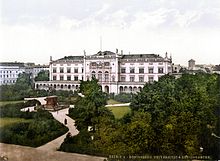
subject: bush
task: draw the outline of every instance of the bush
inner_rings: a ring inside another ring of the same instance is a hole
[[[14,124],[13,124],[0,128],[0,142],[8,143],[12,144],[25,145],[35,147],[42,145],[60,136],[68,131],[68,128],[56,120],[54,120],[51,114],[47,111],[40,110],[30,118],[34,119],[29,122],[25,122]]]
[[[131,93],[121,93],[117,95],[113,98],[117,101],[120,102],[127,103],[131,102],[132,98],[133,98],[133,94]]]
[[[59,150],[66,152],[71,152],[83,154],[86,154],[100,156],[104,156],[101,152],[96,149],[98,148],[95,148],[92,142],[90,133],[86,130],[81,130],[79,134],[75,136],[72,136],[69,134],[68,133],[64,141],[61,145]]]
[[[30,101],[28,101],[24,103],[23,102],[14,104],[8,104],[1,106],[0,107],[0,117],[12,117],[27,118],[32,117],[34,115],[33,112],[21,112],[20,110],[23,108],[33,106],[37,104],[38,103],[39,103],[38,101],[34,100]]]

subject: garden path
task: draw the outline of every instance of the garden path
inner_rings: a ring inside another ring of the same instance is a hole
[[[69,133],[73,136],[78,134],[78,131],[75,126],[75,121],[68,116],[67,116],[69,109],[70,108],[65,108],[67,109],[58,110],[60,111],[51,112],[51,113],[55,119],[64,124],[64,120],[67,119],[67,124],[66,126],[68,127],[69,131],[63,135],[37,148],[38,149],[50,151],[56,151],[60,146],[64,140],[67,134],[68,133]]]

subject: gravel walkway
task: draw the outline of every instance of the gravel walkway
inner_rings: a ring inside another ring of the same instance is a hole
[[[56,151],[60,146],[64,140],[67,134],[68,133],[70,132],[72,136],[78,134],[78,131],[74,125],[75,125],[75,124],[74,120],[67,116],[68,112],[69,108],[61,110],[55,112],[51,112],[54,118],[60,122],[64,124],[65,117],[67,120],[67,125],[66,125],[69,129],[69,131],[65,134],[50,142],[48,142],[48,143],[37,148],[38,149],[50,151]]]

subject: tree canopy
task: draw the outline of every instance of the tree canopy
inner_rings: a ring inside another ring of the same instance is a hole
[[[75,108],[71,109],[70,110],[70,114],[76,121],[76,125],[79,130],[82,129],[88,128],[88,126],[92,126],[94,131],[95,131],[95,125],[96,125],[98,121],[97,119],[98,117],[106,114],[110,114],[110,111],[107,110],[104,106],[105,106],[107,101],[107,97],[105,93],[102,91],[101,87],[98,83],[98,79],[93,78],[92,80],[82,81],[81,80],[79,91],[83,96],[84,97],[78,96],[76,101],[75,104]]]
[[[41,71],[40,71],[34,79],[36,81],[49,81],[49,71],[47,70],[43,70]]]
[[[78,130],[83,131],[83,127],[94,125],[93,139],[87,140],[82,146],[83,135],[78,136],[78,142],[64,142],[61,149],[68,149],[67,151],[72,151],[71,148],[67,148],[70,144],[75,147],[74,153],[79,143],[81,148],[87,146],[92,148],[93,152],[97,152],[103,155],[122,155],[126,156],[131,155],[177,155],[186,156],[203,155],[210,156],[215,159],[219,157],[219,140],[211,135],[213,133],[220,136],[220,76],[216,74],[205,74],[201,73],[196,75],[183,74],[181,78],[176,79],[175,77],[168,75],[161,77],[158,82],[146,83],[143,89],[132,97],[130,107],[132,111],[120,120],[116,120],[109,115],[101,115],[100,109],[104,110],[105,96],[102,92],[96,80],[82,82],[80,91],[85,97],[79,97],[76,104],[76,108],[71,110],[70,114],[76,121]],[[201,146],[204,150],[201,151]],[[82,134],[88,134],[87,132]]]

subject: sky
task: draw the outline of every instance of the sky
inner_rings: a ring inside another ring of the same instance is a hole
[[[196,60],[196,64],[220,64],[220,0],[18,0],[0,0],[0,61],[15,62],[13,61],[24,62],[33,62],[37,64],[48,64],[51,55],[54,60],[71,55],[83,55],[83,49],[89,55],[94,54],[101,50],[106,50],[115,52],[116,48],[123,51],[124,54],[150,54],[155,53],[164,56],[167,51],[172,57],[173,63],[178,64],[187,65],[188,60],[192,59]]]

